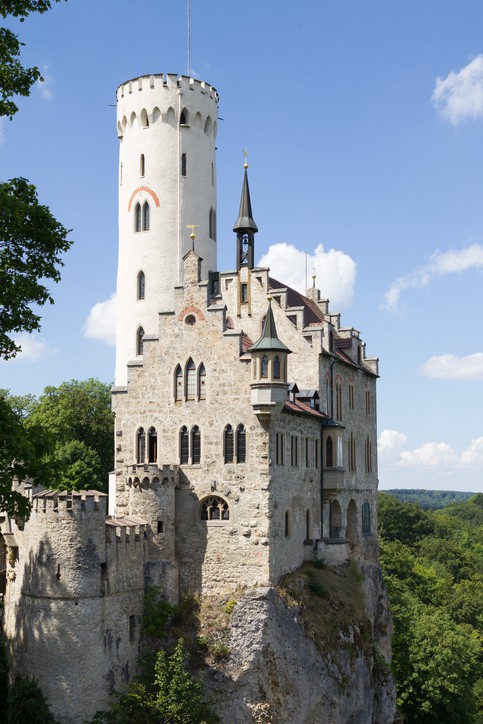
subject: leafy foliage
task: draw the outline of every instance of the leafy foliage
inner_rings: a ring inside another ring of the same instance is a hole
[[[48,303],[53,304],[53,298],[47,286],[41,280],[60,281],[59,267],[63,265],[61,256],[72,244],[66,239],[68,231],[53,217],[48,207],[38,203],[36,188],[21,177],[0,184],[0,207],[2,211],[0,218],[0,274],[2,281],[0,288],[0,358],[8,359],[16,355],[21,348],[12,338],[12,334],[22,331],[31,332],[40,329],[40,316],[31,305],[42,306]]]
[[[55,720],[51,713],[46,699],[34,679],[17,677],[10,691],[9,701],[8,724],[25,724],[27,721],[30,724],[55,724]]]
[[[456,502],[463,502],[474,495],[474,493],[458,491],[439,491],[419,489],[392,489],[385,491],[402,502],[406,502],[415,503],[424,509],[439,509]]]
[[[413,504],[388,499],[388,494],[380,494],[381,504],[379,512],[381,563],[389,593],[394,626],[393,645],[393,669],[397,683],[398,705],[406,721],[416,724],[438,724],[444,720],[457,724],[481,723],[483,716],[479,683],[481,675],[481,630],[483,622],[483,592],[481,527],[473,523],[478,517],[483,496],[475,496],[463,503],[456,503],[435,512],[416,511]]]

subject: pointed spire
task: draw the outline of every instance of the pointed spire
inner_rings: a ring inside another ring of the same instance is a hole
[[[287,346],[283,344],[278,337],[275,322],[271,305],[271,296],[268,300],[269,303],[263,326],[262,334],[259,340],[258,340],[249,348],[248,352],[257,351],[278,350],[287,353],[291,352]]]
[[[238,232],[246,232],[250,231],[254,233],[258,232],[258,228],[252,216],[252,212],[247,170],[249,165],[245,163],[244,166],[244,177],[238,218],[233,228],[233,231]]]

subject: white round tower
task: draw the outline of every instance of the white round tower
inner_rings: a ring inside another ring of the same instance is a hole
[[[122,84],[117,91],[117,129],[120,143],[119,192],[119,250],[117,288],[116,357],[116,385],[125,385],[127,381],[126,363],[142,354],[142,335],[158,335],[158,311],[173,309],[174,287],[182,282],[182,258],[191,248],[189,225],[196,225],[195,251],[202,259],[201,270],[202,278],[207,279],[209,270],[216,270],[216,176],[215,147],[218,95],[215,89],[206,83],[184,76],[158,74],[139,77]]]

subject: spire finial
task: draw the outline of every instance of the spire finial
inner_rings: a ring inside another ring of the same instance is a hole
[[[247,149],[246,146],[244,150],[243,148],[242,151],[244,158],[244,166],[243,164],[244,169],[248,169],[248,158],[249,154]]]
[[[315,283],[316,277],[315,268],[313,271],[312,278],[313,282],[313,286],[315,289]]]
[[[192,249],[194,252],[194,242],[196,238],[195,232],[193,231],[201,225],[190,224],[185,226],[187,227],[185,228],[191,229],[190,239],[191,239],[192,245]]]

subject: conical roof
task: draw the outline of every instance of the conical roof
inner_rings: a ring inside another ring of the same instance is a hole
[[[247,171],[247,167],[245,166],[244,178],[238,218],[233,228],[235,232],[240,231],[251,230],[254,234],[259,230],[252,216],[251,204]]]
[[[291,353],[291,350],[287,346],[282,343],[278,337],[275,322],[271,305],[271,301],[269,301],[267,313],[263,325],[262,336],[249,348],[248,352],[260,351],[278,350],[287,353]]]

